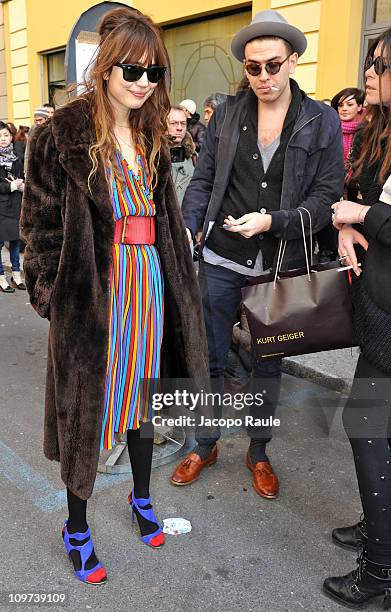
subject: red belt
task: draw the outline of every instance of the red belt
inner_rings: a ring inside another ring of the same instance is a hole
[[[155,217],[151,216],[128,216],[115,221],[114,239],[114,243],[133,244],[155,244]]]

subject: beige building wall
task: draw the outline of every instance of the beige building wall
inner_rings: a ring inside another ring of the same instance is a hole
[[[8,117],[7,96],[7,79],[6,60],[5,43],[4,20],[4,13],[3,6],[4,5],[0,4],[0,121],[7,121]]]
[[[317,68],[318,56],[319,36],[321,13],[321,0],[271,0],[270,4],[270,8],[278,11],[286,18],[288,22],[297,27],[305,33],[308,43],[307,50],[299,60],[298,66],[296,70],[295,77],[299,83],[301,88],[309,95],[315,96],[317,89]]]
[[[9,92],[8,101],[8,115],[12,118],[17,127],[19,124],[30,125],[30,95],[27,42],[27,23],[26,4],[27,0],[13,0],[5,4],[5,18],[7,26],[7,46],[6,51],[8,68],[7,83]]]

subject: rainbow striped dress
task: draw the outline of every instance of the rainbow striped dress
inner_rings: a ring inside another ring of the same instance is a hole
[[[148,379],[155,379],[159,378],[161,344],[163,331],[164,288],[162,271],[157,248],[153,245],[131,245],[119,243],[112,246],[112,263],[109,280],[110,298],[110,322],[104,410],[101,440],[101,449],[112,449],[114,445],[114,433],[124,433],[129,429],[138,429],[141,422],[148,420],[149,403],[143,400]],[[138,147],[137,158],[139,171],[137,176],[132,172],[119,149],[116,153],[116,162],[123,175],[124,184],[112,177],[112,204],[115,221],[128,215],[154,216],[156,211],[152,193],[148,186],[148,180],[145,159],[142,150]]]

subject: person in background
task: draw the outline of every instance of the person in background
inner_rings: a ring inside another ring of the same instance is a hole
[[[29,136],[26,144],[24,158],[24,171],[27,176],[28,159],[30,142],[33,136],[35,130],[37,126],[43,125],[47,122],[50,117],[50,113],[48,109],[44,107],[39,107],[35,109],[34,114],[34,122],[32,126],[29,131]]]
[[[51,104],[50,103],[46,103],[41,107],[46,109],[48,109],[47,110],[49,114],[49,118],[51,118],[53,115],[55,111],[55,107]]]
[[[323,101],[322,102],[327,105],[330,106],[331,106],[331,100],[326,98],[321,100]]]
[[[331,101],[331,106],[337,111],[341,121],[343,139],[344,153],[344,157],[345,167],[351,150],[353,141],[356,131],[362,123],[365,115],[364,107],[365,93],[363,90],[356,88],[346,88],[336,94]]]
[[[185,99],[178,105],[183,108],[186,114],[187,120],[187,128],[191,135],[193,139],[194,143],[196,147],[196,152],[199,153],[204,140],[205,132],[205,127],[200,121],[200,115],[196,111],[196,104],[193,100]]]
[[[356,88],[345,88],[334,96],[331,102],[331,106],[337,111],[341,122],[344,152],[345,176],[345,191],[346,189],[346,177],[348,170],[348,159],[351,151],[353,140],[357,130],[362,123],[365,113],[363,110],[363,104],[365,95],[363,90]],[[317,240],[319,247],[319,263],[325,263],[336,260],[337,255],[338,231],[330,224],[317,234]]]
[[[0,121],[0,291],[7,293],[12,293],[16,289],[25,290],[26,288],[22,279],[20,269],[19,225],[21,206],[22,194],[24,186],[23,169],[23,164],[15,152],[12,140],[12,135],[8,125]],[[12,272],[11,281],[11,287],[6,278],[1,256],[1,251],[5,241],[9,241],[9,246]]]
[[[12,136],[12,143],[13,141],[14,143],[17,132],[17,129],[14,123],[10,122],[7,122],[6,124]]]
[[[43,125],[50,117],[50,113],[48,109],[44,107],[39,107],[34,110],[34,121],[35,125]]]
[[[339,254],[344,263],[353,266],[352,293],[354,331],[361,351],[355,373],[351,393],[343,412],[343,424],[352,448],[363,513],[363,520],[351,526],[334,529],[332,536],[333,542],[349,550],[360,550],[357,567],[346,575],[327,578],[324,583],[324,592],[339,603],[352,608],[362,609],[371,599],[384,595],[383,608],[391,609],[391,418],[390,408],[391,386],[391,27],[373,42],[365,61],[365,81],[368,119],[359,134],[362,142],[358,158],[352,163],[363,199],[361,204],[348,201],[336,202],[333,206],[333,223],[339,231]]]
[[[19,125],[19,128],[16,134],[14,141],[14,148],[16,153],[24,164],[25,152],[28,139],[28,135],[30,128],[27,126]]]
[[[171,158],[171,166],[173,181],[179,204],[181,206],[186,189],[194,172],[194,167],[196,158],[195,147],[191,134],[187,130],[187,123],[185,111],[180,106],[173,106],[170,110],[167,121],[169,142]]]
[[[218,92],[212,94],[206,98],[203,105],[204,115],[204,121],[206,126],[207,126],[215,110],[218,105],[225,102],[227,98],[227,94]]]

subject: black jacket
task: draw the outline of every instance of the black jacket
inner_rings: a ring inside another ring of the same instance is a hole
[[[5,168],[0,165],[0,242],[19,239],[19,222],[21,210],[22,193],[18,190],[11,192],[11,187],[7,178],[10,174],[15,178],[23,178],[23,165],[19,157],[13,164],[9,173]]]
[[[344,170],[342,136],[340,123],[337,113],[327,105],[314,101],[304,94],[301,107],[286,150],[280,210],[271,212],[272,222],[271,231],[276,237],[288,240],[283,264],[283,268],[302,266],[304,253],[300,217],[296,209],[302,206],[310,211],[312,219],[312,233],[317,232],[331,222],[331,204],[339,200],[343,192]],[[203,232],[200,251],[204,246],[208,233],[219,212],[228,183],[239,137],[239,123],[246,92],[239,92],[235,97],[229,96],[226,102],[217,107],[208,125],[204,142],[195,171],[184,198],[182,209],[185,224],[194,235],[204,219]],[[305,230],[309,234],[308,215],[304,212]]]
[[[196,152],[199,153],[202,145],[204,141],[205,132],[206,128],[200,121],[200,116],[198,113],[194,113],[192,117],[188,120],[187,124],[187,128],[191,135],[196,146]]]

